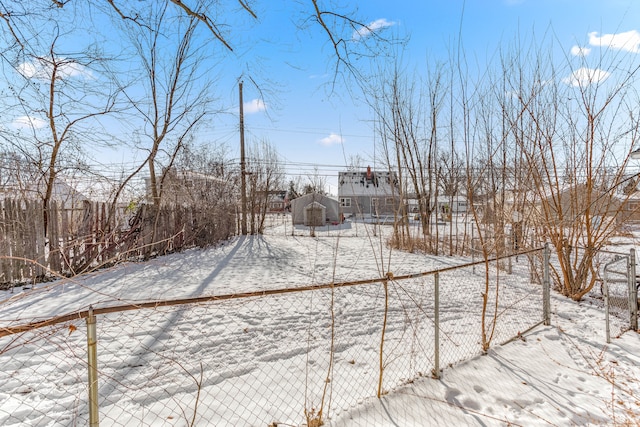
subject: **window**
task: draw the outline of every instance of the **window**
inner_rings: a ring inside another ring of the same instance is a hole
[[[340,203],[341,207],[351,207],[351,198],[340,198]]]
[[[386,198],[385,200],[385,204],[388,206],[390,206],[394,205],[394,199],[392,198]]]

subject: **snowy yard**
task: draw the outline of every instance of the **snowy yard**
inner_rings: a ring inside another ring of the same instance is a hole
[[[629,332],[605,348],[603,310],[552,297],[552,327],[540,326],[505,346],[499,345],[542,321],[541,288],[530,282],[527,258],[521,256],[511,275],[491,270],[500,283],[499,318],[489,353],[481,357],[481,294],[484,284],[482,267],[476,273],[469,267],[440,274],[440,368],[444,368],[441,380],[431,378],[434,367],[434,277],[429,275],[409,280],[388,282],[388,300],[380,283],[98,315],[99,400],[101,425],[303,425],[321,409],[325,425],[595,425],[638,420],[639,339]],[[33,290],[1,294],[0,327],[8,327],[69,312],[133,303],[279,289],[378,278],[390,270],[395,277],[463,264],[469,260],[388,251],[380,234],[361,224],[317,231],[317,238],[283,224],[272,229],[270,235],[239,238],[222,247],[167,256],[141,264],[126,264],[74,280],[39,285]],[[86,365],[86,325],[82,319],[0,339],[0,425],[86,425],[88,421]],[[385,300],[388,304],[383,353],[383,399],[377,399]]]

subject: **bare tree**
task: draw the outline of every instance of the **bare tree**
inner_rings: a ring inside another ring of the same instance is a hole
[[[284,189],[284,175],[278,154],[274,147],[267,141],[262,141],[252,145],[248,151],[247,162],[247,173],[249,177],[249,196],[250,230],[251,234],[263,234],[270,199],[277,193]]]
[[[317,167],[315,167],[313,173],[312,173],[306,177],[307,183],[303,185],[302,191],[304,194],[317,193],[321,195],[327,195],[326,187],[327,185],[326,181],[326,177],[322,176],[320,172]]]
[[[181,206],[191,211],[196,220],[194,229],[188,233],[195,240],[185,243],[204,247],[228,238],[236,232],[235,220],[236,216],[238,185],[238,171],[227,167],[230,162],[227,156],[226,147],[212,144],[204,144],[198,145],[190,143],[185,145],[169,170],[164,173],[162,204],[168,206]]]
[[[155,26],[154,20],[149,21],[147,11],[156,8],[162,8],[175,17],[196,22],[207,31],[210,37],[205,39],[205,43],[212,41],[229,53],[233,53],[241,43],[241,34],[247,27],[238,27],[237,22],[244,22],[246,26],[260,24],[258,11],[260,2],[241,0],[229,2],[208,2],[204,1],[186,2],[178,0],[141,0],[134,2],[121,2],[92,0],[80,6],[67,0],[54,0],[38,2],[24,2],[17,0],[9,0],[0,5],[0,24],[6,28],[5,35],[7,41],[21,47],[29,46],[30,41],[23,29],[35,15],[46,16],[51,10],[66,12],[70,15],[82,8],[90,14],[107,14],[129,25],[147,29]],[[350,9],[337,1],[320,2],[313,0],[308,3],[295,1],[291,6],[291,17],[303,16],[299,25],[300,31],[312,30],[326,36],[331,47],[330,54],[334,77],[332,89],[339,77],[361,77],[363,68],[357,66],[356,59],[380,57],[384,52],[379,45],[391,42],[393,37],[384,37],[381,32],[393,23],[376,21],[368,22],[358,18],[355,9]]]
[[[551,268],[556,286],[565,296],[578,300],[592,289],[598,277],[596,254],[618,230],[625,216],[624,205],[629,196],[623,191],[628,179],[625,169],[630,152],[636,147],[640,122],[633,107],[638,101],[633,87],[637,81],[638,67],[631,59],[605,50],[593,65],[586,57],[554,59],[544,45],[531,45],[528,49],[518,45],[510,53],[502,52],[499,66],[486,75],[484,82],[475,82],[474,97],[464,105],[475,107],[467,116],[471,124],[467,147],[470,205],[476,217],[482,249],[497,254],[505,254],[508,228],[511,224],[511,239],[522,245],[526,233],[540,241],[550,241],[557,254],[559,263]]]
[[[443,73],[438,69],[430,73],[422,89],[418,88],[415,83],[396,66],[390,73],[383,72],[380,84],[383,90],[375,90],[371,93],[381,93],[379,97],[372,96],[378,131],[381,138],[382,150],[390,169],[398,171],[399,186],[402,202],[399,207],[395,238],[403,246],[412,246],[410,233],[408,227],[408,215],[406,207],[410,199],[417,201],[418,211],[427,250],[437,252],[437,245],[431,246],[433,242],[429,237],[431,230],[431,218],[434,211],[437,194],[435,167],[438,144],[438,122],[440,117],[444,92]]]
[[[624,203],[629,196],[622,192],[625,181],[625,169],[630,153],[637,144],[640,127],[640,122],[635,107],[639,101],[633,89],[638,77],[638,66],[622,57],[602,55],[594,68],[587,65],[585,58],[578,59],[579,68],[569,61],[560,78],[540,80],[530,81],[526,91],[519,92],[520,109],[530,124],[528,137],[522,141],[533,176],[539,202],[539,226],[545,238],[550,240],[558,255],[559,268],[553,270],[557,287],[565,295],[578,300],[591,290],[597,279],[597,266],[594,262],[596,254],[617,230]]]
[[[142,130],[140,134],[140,148],[148,152],[146,162],[149,174],[149,191],[153,204],[159,205],[161,199],[163,174],[162,170],[167,171],[184,145],[194,133],[198,125],[205,116],[211,97],[208,91],[211,86],[202,75],[204,57],[199,49],[192,44],[200,20],[194,17],[186,18],[172,16],[166,4],[161,4],[150,9],[144,19],[147,26],[129,25],[128,30],[132,42],[136,49],[141,66],[144,72],[141,83],[145,90],[142,98],[129,91],[129,100],[139,116]]]
[[[59,175],[66,170],[86,169],[84,162],[87,146],[109,145],[109,138],[100,130],[105,129],[101,118],[123,111],[125,107],[121,91],[112,83],[109,59],[94,46],[75,52],[68,52],[60,47],[62,36],[55,27],[52,32],[43,31],[35,35],[29,51],[23,48],[16,52],[17,65],[5,75],[11,83],[9,87],[12,97],[5,102],[5,107],[15,117],[13,125],[19,129],[17,137],[11,138],[11,145],[22,153],[40,174],[33,186],[33,190],[39,194],[44,206],[43,214],[45,233],[47,229],[49,207]]]
[[[34,198],[28,193],[34,190],[33,183],[37,181],[41,174],[39,170],[35,168],[29,157],[19,151],[13,147],[7,147],[0,154],[0,194],[5,197],[16,197]]]
[[[455,150],[444,151],[442,148],[438,153],[436,163],[436,170],[439,192],[442,196],[451,197],[459,195],[462,191],[465,177],[464,172],[464,165],[461,159]]]

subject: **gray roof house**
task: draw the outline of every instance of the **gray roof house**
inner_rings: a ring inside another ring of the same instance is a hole
[[[342,213],[347,217],[353,216],[361,218],[373,218],[394,215],[398,210],[401,201],[397,176],[394,171],[375,171],[369,167],[364,171],[355,171],[339,172],[338,181],[338,194]]]

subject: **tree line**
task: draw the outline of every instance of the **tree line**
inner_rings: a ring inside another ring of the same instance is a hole
[[[101,1],[77,2],[44,0],[33,2],[8,1],[0,5],[0,62],[5,83],[0,86],[2,115],[14,121],[0,128],[0,178],[3,198],[38,199],[41,212],[40,230],[47,240],[56,221],[50,209],[63,198],[78,201],[83,190],[74,188],[77,181],[92,179],[91,187],[102,186],[99,199],[107,203],[106,223],[119,222],[119,212],[125,207],[159,213],[170,206],[213,210],[234,220],[237,213],[239,170],[224,144],[200,136],[205,124],[211,125],[217,116],[230,113],[219,101],[218,76],[226,63],[237,61],[236,49],[246,49],[245,31],[258,25],[261,12],[267,5],[239,0],[233,4],[214,2],[147,1],[121,4]],[[377,41],[376,35],[348,46],[342,40],[355,29],[368,28],[349,11],[315,1],[290,9],[290,14],[300,16],[299,31],[323,35],[333,47],[330,55],[336,76],[356,73],[350,58]],[[268,198],[272,190],[284,188],[284,177],[277,152],[269,141],[255,140],[250,143],[247,157],[248,199],[250,203],[250,233],[262,233]],[[103,177],[94,165],[102,162],[100,149],[123,147],[132,153],[132,161],[114,173]],[[257,90],[265,90],[260,75],[248,76]],[[145,190],[141,195],[140,185],[144,178]]]
[[[399,173],[398,197],[417,201],[422,235],[411,234],[405,202],[399,205],[393,241],[400,247],[450,255],[464,250],[451,223],[447,231],[435,225],[437,196],[466,196],[478,247],[485,257],[507,250],[509,236],[523,242],[550,241],[559,260],[553,273],[557,287],[566,295],[579,300],[599,279],[594,255],[620,230],[619,216],[624,215],[636,183],[626,172],[631,152],[636,148],[639,127],[637,86],[638,62],[635,53],[603,46],[598,55],[574,54],[555,49],[551,40],[520,40],[501,47],[492,60],[473,69],[461,44],[445,59],[430,59],[423,70],[410,69],[403,61],[402,40],[383,37],[348,9],[315,1],[295,5],[301,18],[300,31],[314,31],[327,39],[335,89],[344,78],[349,95],[369,104],[384,167]],[[1,156],[0,178],[4,189],[13,188],[40,198],[43,234],[48,232],[56,186],[62,176],[98,175],[90,165],[98,160],[94,150],[115,145],[129,148],[137,160],[123,170],[108,191],[107,218],[115,218],[120,206],[151,204],[157,211],[168,205],[220,207],[230,215],[236,215],[240,172],[223,144],[202,139],[200,131],[215,116],[228,113],[218,102],[215,69],[232,60],[243,30],[259,23],[261,2],[192,3],[169,0],[128,3],[51,1],[30,2],[8,1],[0,7],[0,52],[5,83],[1,86],[3,116],[15,118],[13,125],[0,128]],[[269,192],[287,186],[278,152],[270,141],[253,141],[248,151],[247,171],[250,234],[263,232]],[[145,175],[146,194],[132,194],[131,185]],[[364,28],[372,36],[353,41],[350,34]],[[358,157],[345,162],[359,167],[368,158]],[[254,75],[251,80],[259,90],[263,87]]]
[[[399,191],[402,198],[417,198],[422,224],[420,236],[412,235],[402,209],[398,210],[394,241],[400,246],[412,249],[417,245],[430,253],[459,254],[468,250],[450,222],[448,230],[433,226],[437,196],[465,196],[477,246],[484,258],[516,251],[518,246],[550,242],[558,262],[551,264],[554,286],[564,295],[579,300],[594,287],[600,277],[597,255],[614,237],[621,234],[626,221],[633,218],[638,208],[632,203],[637,183],[630,154],[637,148],[640,125],[638,86],[639,63],[636,54],[605,46],[594,57],[555,50],[550,40],[525,43],[518,39],[511,48],[505,47],[480,72],[471,70],[462,46],[448,60],[430,62],[425,70],[409,70],[400,60],[380,68],[379,77],[371,83],[368,98],[374,110],[381,151],[388,169],[399,171]]]

